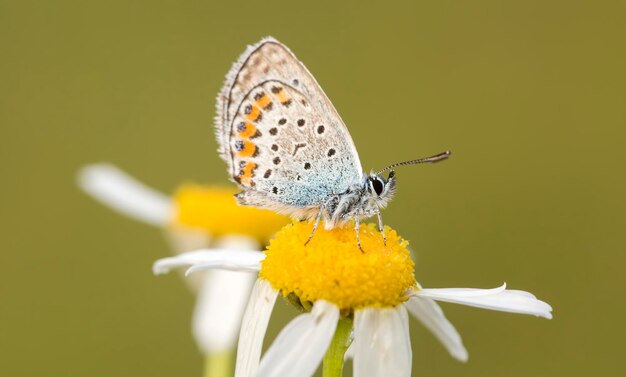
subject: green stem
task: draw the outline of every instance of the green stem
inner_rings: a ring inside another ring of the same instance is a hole
[[[340,377],[342,376],[344,361],[344,355],[350,344],[350,336],[352,328],[352,319],[340,317],[335,334],[325,355],[323,361],[323,377]]]
[[[233,361],[233,351],[228,350],[218,353],[212,353],[207,355],[205,359],[204,373],[204,377],[229,377],[233,375],[232,367]]]

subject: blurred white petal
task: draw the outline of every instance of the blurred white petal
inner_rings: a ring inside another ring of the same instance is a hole
[[[198,295],[192,321],[193,333],[197,343],[204,354],[218,353],[234,349],[243,316],[253,284],[256,279],[256,273],[215,270],[205,272],[201,288]],[[225,236],[215,240],[215,245],[225,249],[238,248],[255,250],[259,248],[258,242],[252,238],[243,236]]]
[[[218,271],[210,271],[204,279],[204,283],[198,295],[194,312],[192,325],[194,337],[204,354],[234,349],[242,318],[252,287],[256,278],[256,273],[216,270]]]
[[[207,248],[211,243],[212,237],[208,230],[201,228],[192,228],[181,226],[168,226],[165,233],[167,240],[174,252],[174,254],[178,254],[195,250]]]
[[[264,339],[268,324],[278,292],[278,291],[271,287],[270,283],[262,279],[257,279],[255,283],[243,318],[238,345],[235,377],[254,377],[258,367]]]
[[[408,316],[404,306],[400,305],[395,308],[367,308],[355,311],[354,344],[354,377],[378,377],[395,376],[402,377],[411,375],[412,357],[408,325]]]
[[[78,184],[84,191],[103,204],[131,218],[157,226],[162,227],[171,221],[173,214],[173,205],[169,197],[148,187],[111,164],[94,164],[83,167],[78,174]]]
[[[153,272],[158,275],[166,273],[175,268],[191,266],[187,271],[187,274],[202,270],[211,269],[221,269],[237,271],[259,271],[260,267],[260,262],[265,258],[265,254],[259,251],[245,250],[238,250],[222,248],[220,249],[205,249],[183,253],[177,256],[159,259],[153,264]]]
[[[320,364],[333,337],[339,317],[339,310],[335,305],[319,299],[315,303],[311,312],[300,315],[290,322],[280,333],[261,361],[257,375],[261,377],[303,377],[313,375]]]
[[[410,313],[423,323],[446,348],[451,355],[459,361],[466,362],[468,358],[468,353],[463,344],[461,337],[452,324],[448,321],[439,305],[432,299],[424,297],[416,297],[414,296],[404,303]]]
[[[535,296],[528,292],[516,290],[506,290],[506,283],[502,286],[497,288],[491,289],[457,288],[427,289],[422,289],[415,291],[411,291],[411,296],[430,298],[439,301],[454,303],[494,310],[514,313],[534,315],[550,319],[552,318],[552,309],[550,305],[536,298]]]

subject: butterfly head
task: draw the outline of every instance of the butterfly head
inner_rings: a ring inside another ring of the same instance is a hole
[[[371,200],[375,203],[378,208],[382,208],[386,206],[387,202],[392,198],[395,192],[396,186],[395,172],[392,169],[386,179],[380,174],[371,173],[368,177],[366,183],[366,188]]]

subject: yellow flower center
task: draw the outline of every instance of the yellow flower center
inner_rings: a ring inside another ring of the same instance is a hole
[[[237,192],[233,189],[222,187],[215,187],[192,184],[181,185],[174,195],[174,199],[176,210],[172,225],[205,230],[213,236],[219,236],[227,234],[242,234],[254,237],[263,242],[267,241],[273,234],[290,221],[287,217],[276,214],[271,211],[238,205],[233,195]]]
[[[321,225],[307,246],[303,245],[311,233],[313,224],[309,222],[299,222],[285,227],[271,240],[266,252],[266,258],[262,263],[260,277],[269,282],[286,297],[296,296],[304,305],[322,299],[333,303],[339,307],[344,314],[363,307],[393,307],[406,300],[406,290],[417,286],[414,276],[414,264],[407,249],[408,242],[397,235],[394,229],[386,227],[387,243],[385,247],[381,235],[373,224],[360,225],[360,236],[363,253],[357,246],[354,226],[348,226],[327,231]]]

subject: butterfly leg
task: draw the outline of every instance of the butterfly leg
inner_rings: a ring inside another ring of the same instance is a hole
[[[325,206],[323,205],[321,206],[317,216],[311,233],[308,238],[304,244],[305,246],[310,242],[314,235],[317,229],[321,219]]]
[[[360,218],[358,212],[355,216],[355,229],[357,245],[359,249],[363,254],[364,252],[361,246],[360,237],[360,231],[359,233],[360,227]]]
[[[379,212],[377,212],[378,224],[380,233],[382,234],[384,244],[386,247],[386,235],[384,231],[384,227],[381,213]]]

